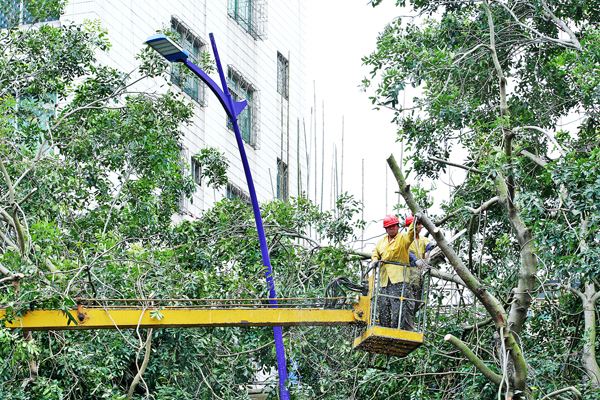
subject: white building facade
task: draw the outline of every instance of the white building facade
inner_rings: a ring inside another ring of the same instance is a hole
[[[302,126],[306,99],[304,87],[303,9],[301,0],[137,0],[70,0],[60,20],[64,23],[99,20],[108,33],[112,47],[100,61],[126,72],[134,71],[139,63],[135,58],[147,38],[159,31],[173,30],[179,38],[180,44],[194,56],[206,51],[213,57],[208,34],[213,32],[229,85],[235,96],[247,99],[250,106],[239,117],[244,144],[260,202],[278,198],[284,200],[303,191],[302,182],[306,182],[306,142]],[[197,216],[223,197],[244,197],[248,195],[247,185],[233,131],[228,127],[226,114],[218,100],[202,83],[192,78],[183,76],[174,70],[169,80],[158,80],[146,83],[148,91],[163,92],[170,86],[174,90],[181,90],[194,106],[194,116],[191,125],[181,127],[184,134],[182,151],[190,172],[196,179],[196,191],[192,198],[184,201],[184,208],[190,215]],[[197,176],[200,167],[192,157],[205,147],[216,148],[226,155],[229,166],[227,187],[217,190],[210,188]],[[209,74],[216,82],[220,82],[216,70]]]

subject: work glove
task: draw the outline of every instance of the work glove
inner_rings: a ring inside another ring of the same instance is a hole
[[[433,242],[431,242],[426,245],[425,252],[428,253],[434,248],[438,245],[437,244]]]
[[[417,260],[418,260],[416,256],[412,251],[411,253],[410,251],[409,256],[410,263],[409,263],[411,267],[415,267],[416,265]]]
[[[419,269],[423,270],[427,270],[431,268],[428,263],[424,260],[423,259],[419,259],[416,261],[416,265]]]

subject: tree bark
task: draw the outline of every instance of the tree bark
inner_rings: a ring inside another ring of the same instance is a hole
[[[600,388],[600,368],[597,361],[595,352],[596,336],[596,313],[595,304],[597,300],[599,292],[596,291],[594,283],[587,283],[585,286],[585,294],[583,302],[584,324],[585,327],[583,339],[582,363],[593,387]]]
[[[473,293],[486,309],[491,317],[497,329],[501,330],[505,346],[509,353],[515,371],[511,374],[515,391],[515,398],[527,397],[526,381],[527,377],[527,365],[520,346],[508,324],[507,314],[499,300],[493,296],[469,270],[449,244],[441,230],[425,215],[421,215],[420,220],[425,228],[430,232],[436,241],[438,246],[463,282]],[[387,160],[388,164],[394,175],[399,186],[399,192],[412,212],[421,214],[422,210],[415,200],[400,168],[395,160],[394,156],[390,155]]]

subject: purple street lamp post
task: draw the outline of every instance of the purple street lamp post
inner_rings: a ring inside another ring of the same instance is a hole
[[[277,307],[276,292],[272,272],[272,268],[259,206],[255,189],[250,169],[237,119],[238,115],[243,111],[247,104],[246,100],[234,101],[229,91],[217,49],[213,34],[209,35],[222,88],[203,71],[188,59],[189,54],[163,34],[155,35],[147,39],[145,43],[171,62],[181,62],[204,82],[208,85],[209,89],[216,95],[226,112],[233,127],[248,186],[255,219],[263,262],[265,269],[265,276],[269,292],[269,302],[273,307]],[[289,400],[289,393],[286,387],[287,375],[285,352],[282,334],[282,327],[276,325],[273,329],[277,360],[280,396],[281,400]]]

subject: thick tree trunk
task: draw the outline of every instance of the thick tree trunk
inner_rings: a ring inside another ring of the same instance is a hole
[[[596,313],[595,304],[600,293],[596,291],[594,283],[587,283],[585,286],[585,295],[583,301],[584,324],[585,328],[584,335],[582,359],[582,363],[589,378],[593,386],[600,389],[600,368],[597,361],[595,352],[596,336]]]
[[[506,207],[509,219],[515,233],[517,241],[521,248],[520,257],[520,263],[517,286],[513,291],[514,298],[509,313],[509,326],[512,331],[518,334],[522,331],[524,323],[527,317],[527,312],[532,300],[531,294],[534,289],[535,281],[535,275],[537,271],[537,260],[534,253],[533,236],[529,228],[525,225],[521,219],[517,209],[510,199],[508,193],[508,188],[502,175],[498,173],[497,182],[497,187],[501,201]]]

